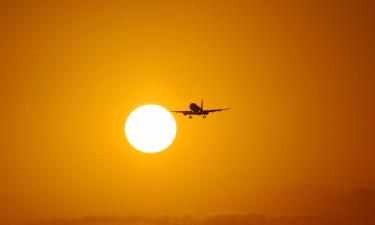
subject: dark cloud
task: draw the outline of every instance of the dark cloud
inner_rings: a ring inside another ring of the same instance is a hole
[[[370,189],[362,188],[348,192],[343,195],[337,196],[321,203],[321,212],[316,214],[304,215],[271,216],[253,213],[237,213],[235,212],[217,213],[199,217],[189,216],[161,216],[157,217],[137,216],[115,217],[85,217],[77,219],[65,220],[54,220],[34,223],[31,225],[360,225],[371,225],[375,224],[375,189]]]
[[[362,188],[360,189],[352,190],[344,195],[337,198],[336,197],[336,201],[331,204],[334,206],[340,206],[338,210],[355,213],[358,214],[375,214],[375,190],[366,188]]]

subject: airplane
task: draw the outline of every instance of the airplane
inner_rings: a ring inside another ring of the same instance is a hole
[[[194,115],[203,116],[203,118],[207,118],[206,117],[209,113],[218,112],[225,110],[229,110],[230,108],[213,109],[209,109],[207,110],[203,108],[203,99],[202,99],[200,108],[197,104],[193,103],[192,102],[189,106],[190,110],[183,111],[185,110],[179,111],[169,111],[171,112],[178,113],[182,113],[184,116],[189,115],[189,119],[192,119],[193,114]]]

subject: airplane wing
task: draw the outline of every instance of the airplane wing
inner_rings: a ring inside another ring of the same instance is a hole
[[[202,111],[206,114],[215,112],[219,112],[224,110],[228,110],[231,108],[225,108],[221,109],[216,109],[204,110]]]
[[[182,113],[184,115],[188,115],[192,114],[192,111],[169,111],[171,112],[178,113]]]

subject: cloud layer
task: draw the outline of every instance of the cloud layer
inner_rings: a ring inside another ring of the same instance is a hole
[[[344,195],[331,199],[326,202],[322,202],[320,213],[305,215],[292,216],[288,215],[284,216],[271,216],[253,213],[239,213],[233,212],[217,213],[200,217],[188,216],[163,216],[157,217],[137,216],[115,217],[100,217],[94,216],[68,220],[54,220],[35,223],[32,225],[359,225],[369,225],[375,224],[375,190],[371,189],[359,189],[348,192]]]

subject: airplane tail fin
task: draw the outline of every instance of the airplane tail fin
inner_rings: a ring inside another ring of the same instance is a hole
[[[203,112],[203,99],[202,97],[201,104],[201,109]]]

